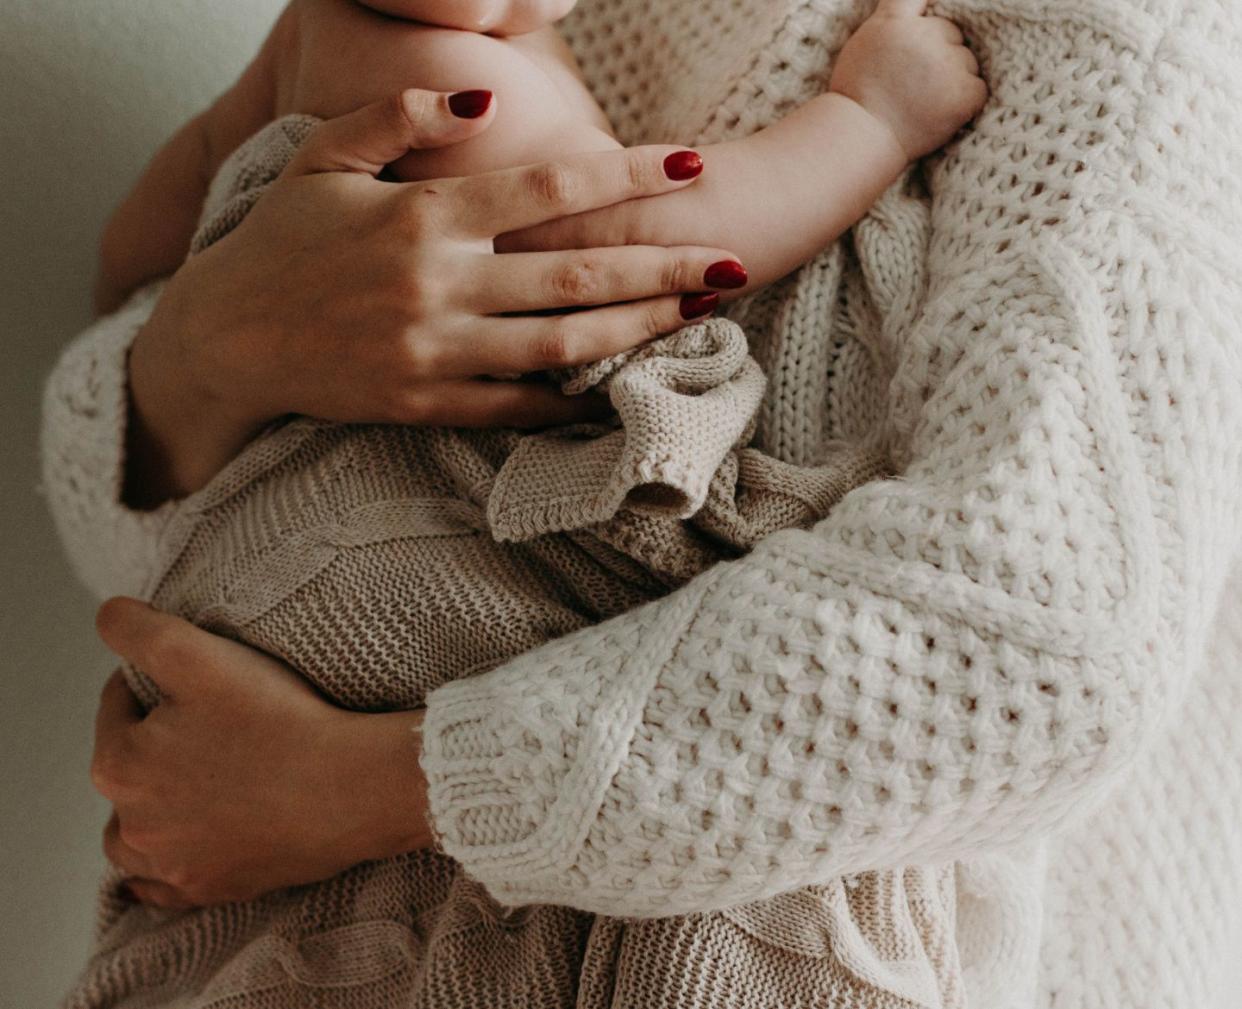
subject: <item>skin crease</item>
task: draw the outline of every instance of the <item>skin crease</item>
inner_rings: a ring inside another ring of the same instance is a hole
[[[326,704],[291,671],[271,658],[124,599],[99,612],[100,635],[118,655],[137,663],[172,697],[141,720],[122,682],[113,679],[102,698],[93,773],[99,791],[115,802],[116,817],[104,837],[107,854],[129,877],[136,898],[173,907],[246,898],[273,888],[328,877],[364,859],[401,853],[429,843],[425,788],[412,731],[421,713],[357,716]],[[398,200],[370,177],[407,147],[457,141],[491,125],[451,123],[440,104],[408,117],[404,134],[391,113],[375,112],[362,128],[332,122],[318,146],[278,183],[240,229],[175,276],[131,355],[131,476],[143,488],[156,487],[149,504],[202,483],[252,435],[257,424],[290,410],[350,420],[369,419],[359,399],[340,398],[351,387],[377,390],[363,375],[390,372],[382,348],[410,342],[380,340],[372,369],[344,379],[327,363],[337,345],[330,323],[316,336],[316,312],[333,302],[322,298],[298,310],[298,291],[311,283],[346,292],[355,285],[349,305],[389,304],[393,333],[407,333],[412,320],[382,294],[396,274],[380,269],[385,254],[407,265],[406,278],[468,253],[476,280],[492,244],[491,236],[430,241],[421,257],[402,259],[389,216]],[[841,55],[828,93],[761,135],[705,150],[702,180],[686,187],[649,174],[646,192],[623,191],[613,161],[635,153],[598,155],[563,177],[566,193],[595,184],[604,165],[614,165],[613,183],[578,208],[558,199],[516,221],[512,198],[531,199],[531,179],[508,188],[492,183],[468,192],[438,181],[433,205],[457,209],[428,216],[427,203],[401,197],[407,238],[481,203],[504,236],[494,244],[509,257],[496,282],[519,269],[512,251],[621,246],[639,241],[707,243],[676,279],[689,280],[721,238],[745,235],[747,264],[756,283],[794,268],[859,216],[910,160],[943,145],[980,108],[986,94],[973,58],[950,23],[923,16],[923,0],[885,0]],[[236,114],[220,117],[206,146],[215,156],[252,131],[247,99],[273,83],[262,56],[222,104]],[[345,278],[273,255],[292,223],[311,218],[298,242],[318,251],[350,248],[360,267]],[[483,360],[451,381],[438,372],[414,422],[442,423],[434,405],[484,395],[482,384],[461,385],[472,374],[487,373]],[[373,224],[356,247],[310,212],[322,205],[328,222],[346,207]],[[293,314],[288,339],[267,359],[258,351],[273,342],[250,320]],[[618,278],[596,258],[586,276],[606,276],[592,293],[616,301]],[[243,358],[253,374],[254,391],[239,390],[230,363]],[[204,358],[203,333],[244,334]],[[159,165],[167,179],[194,176],[174,155]],[[263,785],[254,784],[254,746],[274,771]],[[772,222],[808,221],[804,240],[794,241]],[[273,257],[298,276],[290,285],[261,265]],[[125,233],[123,207],[113,255],[139,245]],[[396,0],[382,4],[392,14],[431,6]],[[480,333],[484,310],[457,294]],[[203,291],[249,290],[248,298],[206,298]],[[195,376],[220,373],[220,387],[196,388]],[[423,321],[434,332],[451,316],[434,311]],[[249,307],[225,318],[220,303],[231,299]],[[237,260],[259,271],[259,282],[230,267]],[[580,323],[579,349],[600,317]],[[388,241],[387,252],[366,261],[369,247]],[[355,343],[338,360],[342,367],[359,355]],[[226,403],[246,404],[239,416],[227,417]],[[315,385],[317,373],[336,379],[322,388]],[[663,300],[666,325],[676,301]]]

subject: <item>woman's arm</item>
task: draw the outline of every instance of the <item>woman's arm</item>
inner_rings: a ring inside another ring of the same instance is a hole
[[[490,673],[443,687],[428,699],[423,756],[433,820],[447,850],[504,903],[549,902],[620,915],[658,915],[720,907],[856,872],[962,858],[1051,829],[1091,807],[1151,737],[1197,655],[1240,537],[1235,516],[1242,496],[1242,368],[1235,341],[1242,294],[1227,267],[1242,221],[1237,201],[1204,198],[1190,219],[1168,213],[1162,197],[1188,178],[1183,145],[1203,144],[1204,166],[1224,164],[1218,124],[1177,104],[1181,89],[1148,81],[1124,31],[1104,48],[1084,50],[1079,25],[1041,22],[1073,56],[1038,132],[1015,133],[1013,109],[1025,109],[1051,71],[980,16],[973,25],[998,68],[996,105],[935,173],[931,295],[920,323],[896,345],[891,432],[903,476],[857,490],[817,529],[783,533],[659,603],[551,644]],[[1105,107],[1086,70],[1097,60],[1131,68]],[[1175,153],[1160,130],[1175,121],[1183,132]],[[1128,185],[1136,164],[1142,164],[1142,190]]]

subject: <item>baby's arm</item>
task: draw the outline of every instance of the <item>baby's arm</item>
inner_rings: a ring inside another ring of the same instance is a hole
[[[427,24],[498,35],[514,35],[523,34],[551,24],[563,17],[575,6],[577,0],[358,0],[365,5],[382,13]]]
[[[918,16],[925,5],[917,0],[886,0],[846,45],[837,62],[829,92],[809,102],[777,124],[743,140],[701,148],[706,169],[692,190],[625,204],[503,238],[497,245],[508,251],[550,248],[587,248],[605,245],[702,243],[734,250],[749,270],[751,288],[775,280],[805,262],[856,222],[910,162],[939,148],[981,108],[987,93],[974,60],[954,25],[942,19]]]

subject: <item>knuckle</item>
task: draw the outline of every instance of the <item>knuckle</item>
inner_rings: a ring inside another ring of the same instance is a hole
[[[411,124],[411,116],[407,110],[407,103],[404,95],[400,93],[388,95],[380,101],[380,113],[384,122],[394,133],[403,134],[408,132]],[[417,99],[413,98],[412,105],[416,103]],[[416,107],[410,111],[417,111]]]
[[[629,155],[626,161],[626,185],[630,195],[637,195],[647,192],[652,182],[654,174],[651,160],[637,151]]]
[[[391,282],[392,297],[396,300],[397,316],[404,320],[416,321],[427,317],[443,305],[445,298],[444,282],[437,276],[435,271],[422,268],[417,264],[411,264],[400,270]]]
[[[562,165],[554,163],[548,163],[531,168],[527,175],[527,184],[532,196],[542,204],[553,208],[564,207],[572,204],[578,188],[577,178],[571,170]]]
[[[552,319],[536,340],[535,355],[537,367],[554,369],[571,366],[576,363],[575,348],[578,341],[576,323],[571,322],[568,317]]]
[[[393,391],[400,396],[407,396],[410,385],[431,380],[437,376],[441,367],[443,354],[438,342],[428,334],[420,329],[403,334],[399,347],[398,355],[393,372],[397,384]]]
[[[597,264],[589,260],[580,260],[557,268],[551,275],[550,282],[553,296],[562,300],[564,304],[578,304],[592,302],[598,295],[600,284],[600,270]]]
[[[97,746],[90,763],[89,774],[93,786],[102,796],[111,797],[126,789],[129,783],[129,772],[130,756],[128,747],[123,744],[114,744],[109,746]]]
[[[692,267],[688,262],[671,254],[666,254],[659,265],[658,282],[663,293],[673,293],[692,289],[698,285],[691,282]]]
[[[418,130],[421,124],[435,115],[436,97],[426,90],[418,89],[410,89],[395,95],[390,99],[394,124],[412,134]]]
[[[649,337],[654,337],[669,330],[669,322],[665,306],[658,302],[653,302],[643,306],[639,320],[641,331]]]

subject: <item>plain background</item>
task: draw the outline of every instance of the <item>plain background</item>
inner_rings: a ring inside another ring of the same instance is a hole
[[[55,1005],[85,960],[93,917],[94,888],[103,864],[98,841],[108,810],[90,789],[87,774],[95,701],[111,664],[92,634],[94,601],[76,584],[63,557],[38,489],[39,401],[44,380],[62,346],[89,320],[89,295],[97,236],[106,217],[163,138],[229,84],[256,48],[282,3],[274,0],[0,0],[0,330],[6,352],[0,370],[0,531],[4,541],[0,572],[0,1008],[39,1009]]]

